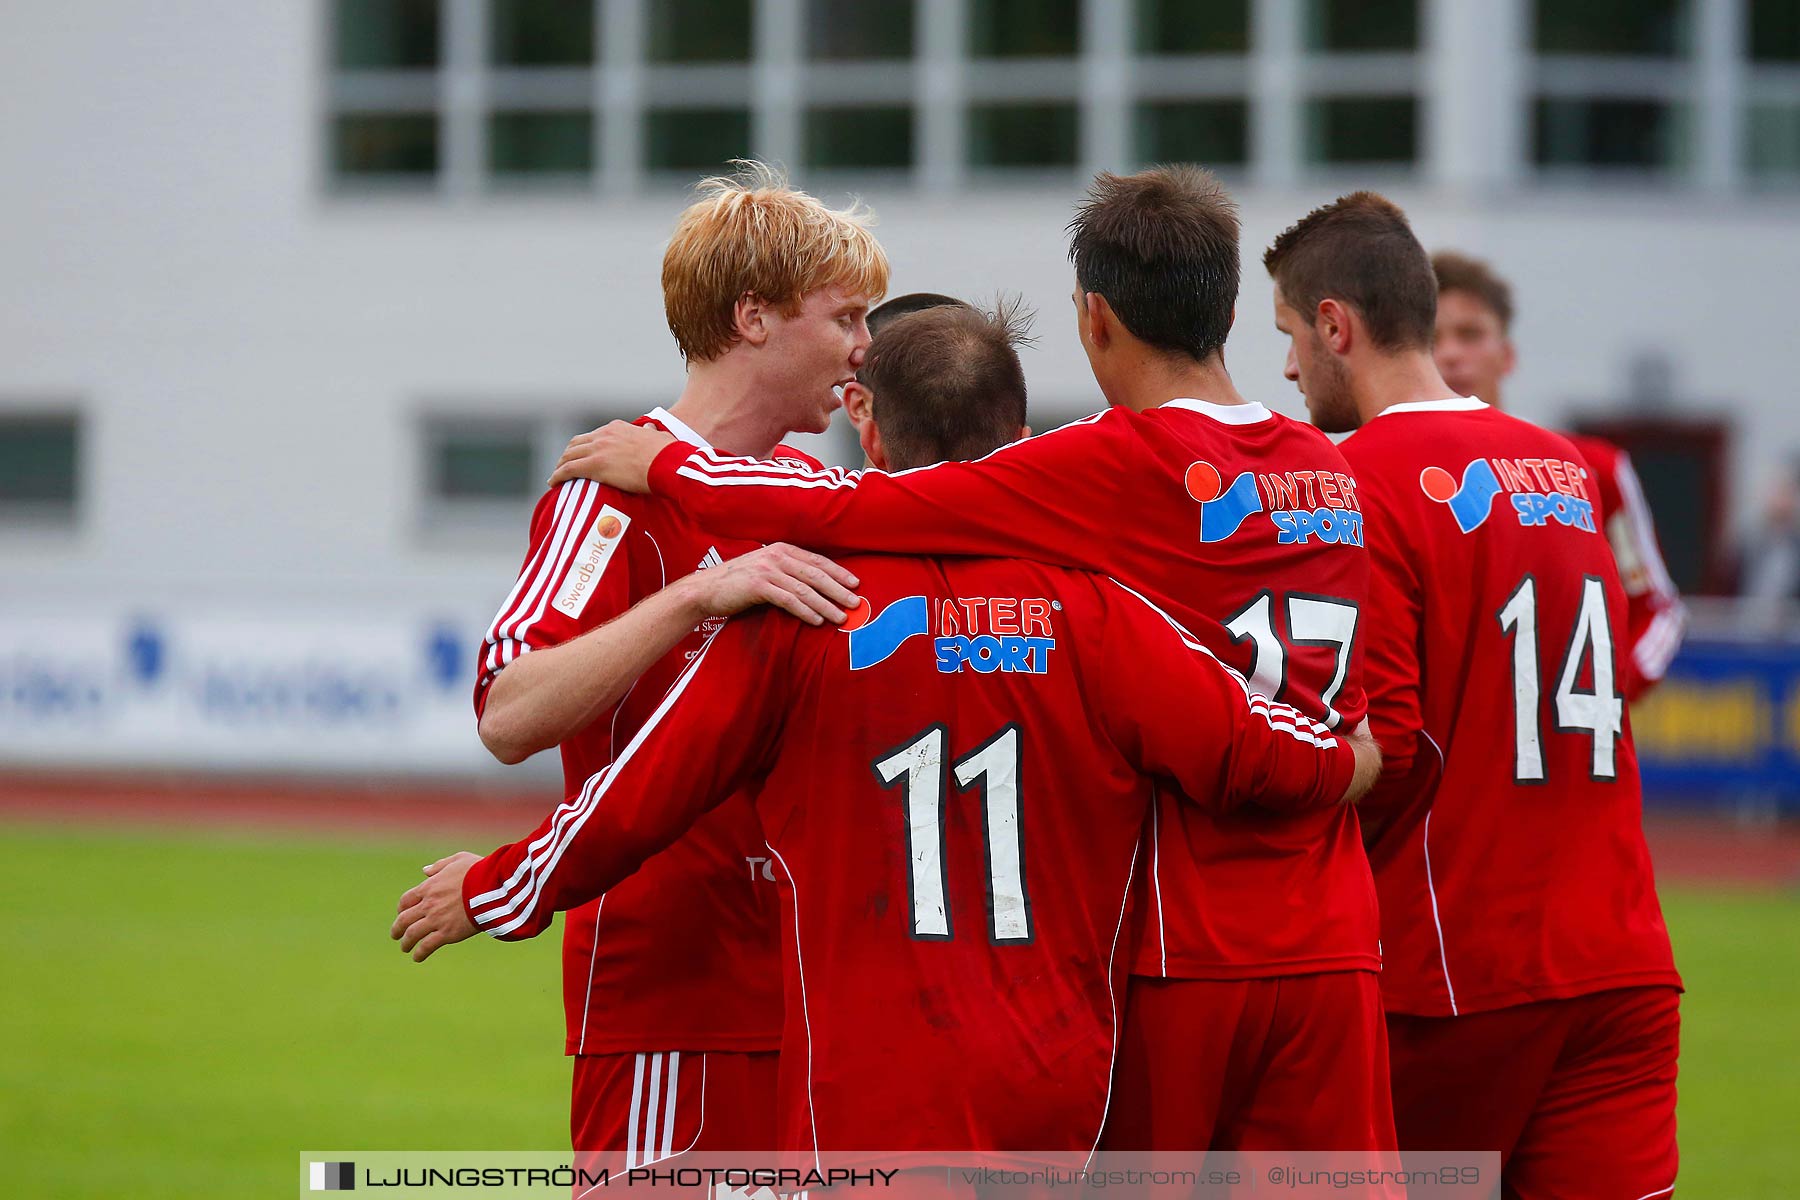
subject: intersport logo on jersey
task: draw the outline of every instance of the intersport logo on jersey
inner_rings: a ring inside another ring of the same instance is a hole
[[[1421,470],[1419,483],[1427,498],[1446,506],[1463,534],[1471,533],[1489,519],[1496,498],[1506,494],[1521,526],[1542,527],[1552,522],[1590,532],[1597,532],[1592,499],[1586,486],[1587,472],[1583,468],[1566,460],[1544,459],[1478,458],[1464,465],[1460,480],[1448,470],[1432,465]]]
[[[930,600],[921,594],[892,601],[876,615],[867,597],[850,613],[840,631],[848,636],[851,670],[864,670],[884,662],[914,637],[932,636],[936,668],[940,673],[957,674],[968,668],[985,675],[992,672],[1046,674],[1055,644],[1050,615],[1062,609],[1059,601],[1041,597],[965,597]]]
[[[1231,538],[1250,517],[1263,513],[1276,530],[1278,544],[1363,545],[1363,522],[1354,479],[1344,473],[1321,471],[1296,471],[1280,473],[1240,472],[1227,487],[1215,465],[1198,459],[1187,468],[1184,481],[1189,496],[1201,505],[1200,541],[1211,544]]]

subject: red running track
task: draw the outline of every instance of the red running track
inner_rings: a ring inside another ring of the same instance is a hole
[[[451,834],[496,844],[526,834],[561,798],[554,784],[513,785],[465,781],[217,778],[134,774],[0,773],[0,821],[126,828],[164,828],[294,832],[326,837],[368,833],[411,834],[437,841]],[[1761,888],[1800,887],[1800,828],[1792,824],[1745,826],[1725,817],[1654,814],[1645,825],[1660,883]]]

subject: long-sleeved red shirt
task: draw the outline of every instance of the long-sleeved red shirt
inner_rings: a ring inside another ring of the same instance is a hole
[[[1388,779],[1362,806],[1381,903],[1384,1005],[1389,1011],[1441,1017],[1631,986],[1679,985],[1642,832],[1638,768],[1620,682],[1626,602],[1600,522],[1596,491],[1569,441],[1469,398],[1392,406],[1343,443],[1370,510],[1369,537],[1373,582],[1366,663],[1372,729],[1386,752]]]
[[[1010,556],[1105,573],[1137,589],[1182,622],[1210,650],[1265,692],[1335,727],[1364,714],[1360,642],[1368,575],[1358,488],[1338,450],[1317,430],[1253,404],[1226,406],[1179,398],[1142,414],[1118,407],[998,450],[982,459],[896,472],[821,470],[735,459],[677,443],[659,455],[651,472],[651,488],[721,536],[789,541],[832,553],[863,551]],[[1146,896],[1135,974],[1221,980],[1380,967],[1375,892],[1354,811],[1344,809],[1283,816],[1209,813],[1167,798],[1155,807],[1144,873]]]
[[[1635,700],[1661,681],[1680,647],[1687,623],[1686,609],[1664,563],[1653,518],[1628,453],[1609,442],[1594,436],[1567,434],[1568,438],[1591,470],[1599,508],[1598,519],[1614,555],[1627,599],[1627,622],[1620,641],[1620,689],[1627,702]]]
[[[746,799],[722,806],[646,869],[603,899],[570,912],[564,927],[563,990],[568,1055],[667,1050],[770,1051],[780,1045],[781,999],[774,964],[779,944],[773,883],[748,876],[744,863],[760,851],[762,836]],[[479,716],[495,677],[522,655],[559,645],[597,629],[671,582],[756,548],[755,541],[718,538],[666,499],[629,495],[586,481],[573,481],[544,495],[533,516],[529,547],[516,582],[491,623],[482,647],[474,701]],[[720,621],[709,619],[646,671],[616,705],[560,744],[566,795],[610,763],[632,738]],[[699,435],[660,408],[643,420],[695,440]],[[784,448],[778,452],[813,466],[816,461]],[[718,1004],[720,993],[737,997],[733,1005]]]
[[[1288,707],[1265,700],[1141,597],[1101,577],[1020,562],[891,558],[850,559],[868,603],[848,633],[763,611],[728,621],[609,768],[589,780],[529,836],[479,861],[464,879],[466,906],[477,927],[507,940],[541,932],[555,912],[611,891],[728,798],[750,794],[768,846],[744,871],[780,887],[786,1000],[780,1122],[783,1149],[1090,1151],[1104,1116],[1127,963],[1127,900],[1156,783],[1214,814],[1336,811],[1355,759],[1345,740]]]

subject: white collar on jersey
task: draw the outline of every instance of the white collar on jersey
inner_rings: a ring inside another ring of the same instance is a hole
[[[1483,410],[1489,407],[1485,402],[1473,397],[1452,397],[1440,400],[1398,403],[1385,408],[1377,417],[1393,413],[1424,412],[1459,412]]]
[[[665,408],[660,406],[649,412],[648,417],[656,421],[678,440],[695,446],[702,450],[712,451],[714,447],[704,438]]]
[[[1223,424],[1242,426],[1260,423],[1271,418],[1273,413],[1258,402],[1248,402],[1240,404],[1224,405],[1191,398],[1178,398],[1166,402],[1162,407],[1179,408],[1199,413]]]

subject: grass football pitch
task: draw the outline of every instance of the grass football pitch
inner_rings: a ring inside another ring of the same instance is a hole
[[[0,875],[7,898],[0,943],[0,1156],[7,1164],[6,1194],[24,1197],[262,1197],[290,1195],[301,1149],[554,1150],[566,1146],[567,1065],[562,1057],[556,936],[505,947],[482,937],[415,966],[385,937],[395,898],[444,847],[377,838],[354,844],[261,834],[140,833],[0,825]],[[1683,1003],[1680,1194],[1745,1200],[1793,1196],[1800,1164],[1800,895],[1665,889],[1665,905],[1689,991]]]

